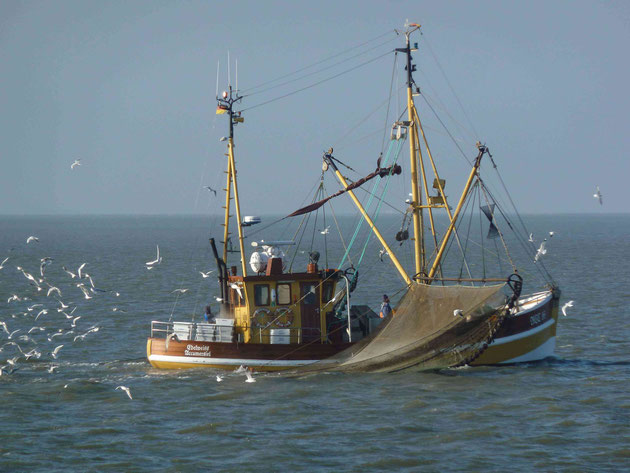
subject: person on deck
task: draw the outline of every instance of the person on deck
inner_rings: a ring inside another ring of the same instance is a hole
[[[390,305],[388,296],[385,293],[383,296],[383,301],[381,305],[380,314],[380,318],[385,318],[391,314],[392,310]]]
[[[209,304],[205,309],[204,317],[207,323],[215,323],[216,321],[211,309],[211,307]]]

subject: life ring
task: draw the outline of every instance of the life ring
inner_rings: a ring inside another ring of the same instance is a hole
[[[264,321],[266,317],[270,315],[271,311],[265,308],[258,308],[253,314],[251,318],[252,326],[257,328],[261,328],[265,325]]]
[[[277,309],[274,315],[275,316],[275,320],[274,324],[278,327],[282,328],[291,326],[293,324],[294,320],[293,312],[290,308],[286,307],[287,308],[281,308]],[[286,316],[286,322],[281,322],[280,317]]]

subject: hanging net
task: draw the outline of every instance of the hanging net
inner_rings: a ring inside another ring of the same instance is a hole
[[[388,372],[411,368],[419,370],[432,370],[468,364],[481,354],[493,338],[508,312],[507,305],[508,298],[503,290],[505,285],[479,287],[461,286],[439,286],[414,284],[408,290],[393,313],[384,320],[373,334],[335,356],[299,369],[300,374],[319,371],[370,372]]]

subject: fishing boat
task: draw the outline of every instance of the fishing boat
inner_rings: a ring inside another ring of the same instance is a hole
[[[222,246],[221,254],[214,238],[209,239],[217,267],[220,292],[218,313],[207,313],[207,322],[153,320],[147,346],[147,358],[155,368],[187,368],[204,367],[234,369],[244,364],[258,371],[301,369],[356,371],[392,371],[411,368],[431,369],[455,366],[512,363],[539,360],[554,354],[560,290],[549,276],[546,286],[531,294],[521,294],[525,280],[507,250],[507,239],[498,220],[505,220],[509,229],[515,228],[482,179],[482,163],[484,157],[497,169],[489,148],[477,141],[471,170],[454,210],[445,193],[446,180],[439,175],[414,99],[421,93],[413,77],[412,53],[419,48],[409,39],[421,26],[407,23],[404,33],[406,46],[393,50],[405,59],[407,103],[405,118],[401,116],[392,124],[389,151],[378,159],[375,171],[350,183],[339,168],[346,165],[329,149],[322,157],[322,177],[328,171],[337,179],[340,191],[325,197],[321,185],[312,203],[291,213],[286,218],[306,217],[324,207],[339,195],[348,194],[361,216],[361,221],[382,247],[380,256],[390,262],[402,281],[400,300],[391,312],[358,304],[351,296],[359,281],[359,269],[354,263],[343,269],[349,249],[338,267],[320,267],[320,253],[308,251],[308,263],[297,272],[288,263],[287,253],[297,254],[297,242],[293,240],[252,240],[246,253],[244,228],[261,220],[241,216],[235,156],[235,126],[245,121],[237,107],[243,97],[230,86],[218,99],[217,114],[228,115],[229,130]],[[462,234],[461,224],[467,209],[474,209],[474,202],[480,204],[477,214],[487,217],[488,239],[502,242],[511,265],[510,273],[491,278],[485,270],[474,278],[466,258],[467,236]],[[377,217],[389,182],[401,175],[400,157],[404,142],[408,142],[411,191],[403,212],[403,224],[395,237],[396,243],[413,245],[413,262],[402,262],[379,228]],[[447,277],[446,255],[454,241],[463,254],[460,274]],[[368,202],[362,202],[353,191],[374,181]],[[233,203],[239,248],[232,250],[231,221]],[[446,229],[438,230],[437,211],[446,212]],[[536,247],[518,239],[527,248],[533,261]],[[237,253],[237,264],[229,265],[229,253]],[[543,261],[536,261],[538,269],[544,269]],[[330,227],[316,230],[326,235]],[[376,194],[377,184],[383,193]]]

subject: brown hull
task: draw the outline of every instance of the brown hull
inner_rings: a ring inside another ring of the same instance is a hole
[[[147,354],[150,364],[157,368],[167,368],[172,369],[202,367],[207,367],[227,369],[234,369],[242,365],[248,366],[257,371],[273,371],[289,369],[313,363],[332,356],[350,346],[348,343],[338,344],[327,344],[315,343],[308,345],[286,344],[225,343],[198,341],[170,341],[167,351],[165,341],[161,338],[150,338],[147,343]]]

